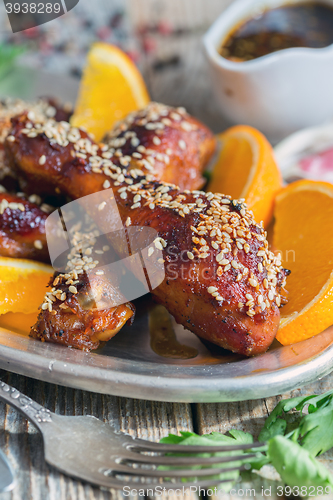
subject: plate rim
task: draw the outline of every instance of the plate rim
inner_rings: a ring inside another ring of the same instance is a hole
[[[50,344],[55,351],[66,349],[63,353],[68,359],[62,360],[49,358],[38,353],[28,352],[25,348],[28,342],[37,342],[33,339],[0,327],[0,368],[43,381],[77,389],[116,396],[148,400],[181,403],[214,403],[251,400],[274,396],[314,382],[333,371],[333,337],[323,350],[305,360],[290,366],[277,368],[270,371],[266,370],[230,378],[219,378],[217,374],[204,376],[195,376],[195,366],[187,366],[185,371],[193,374],[190,383],[188,373],[182,375],[182,366],[168,365],[174,370],[175,376],[170,377],[153,375],[148,373],[134,373],[129,370],[130,365],[141,365],[143,362],[105,356],[111,363],[121,360],[122,368],[116,366],[112,369],[73,362],[70,352],[77,358],[88,356],[101,356],[94,353],[85,353]],[[2,341],[4,336],[10,336],[21,337],[22,349],[4,345]],[[218,366],[231,365],[229,363],[206,365],[218,373]],[[156,363],[147,361],[147,365],[160,366]]]

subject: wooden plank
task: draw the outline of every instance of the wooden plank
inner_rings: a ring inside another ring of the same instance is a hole
[[[138,48],[142,55],[141,68],[153,100],[174,106],[183,106],[192,114],[201,120],[215,132],[220,132],[228,126],[228,122],[222,116],[216,105],[216,101],[213,96],[211,83],[202,43],[202,36],[216,18],[229,4],[231,0],[210,0],[206,2],[199,0],[171,0],[167,1],[145,0],[128,0],[129,12],[134,30],[144,26],[153,26],[163,22],[170,26],[173,30],[168,34],[162,34],[158,32],[152,31],[145,35],[138,35]],[[143,54],[144,36],[148,36],[154,46],[154,51]],[[178,63],[169,64],[170,61],[178,59]]]
[[[132,24],[139,26],[153,25],[162,22],[166,23],[176,30],[205,30],[233,0],[209,0],[205,2],[201,0],[127,0],[128,12],[131,18]]]
[[[190,405],[142,401],[92,393],[63,387],[0,371],[1,379],[56,413],[67,415],[93,415],[109,423],[117,429],[145,439],[157,441],[171,432],[177,433],[181,430],[192,430],[192,418]],[[119,500],[124,497],[121,492],[111,491],[103,491],[97,488],[72,479],[54,470],[44,462],[42,440],[39,432],[14,409],[0,403],[0,428],[4,430],[0,434],[0,448],[5,451],[16,472],[17,482],[15,489],[11,492],[0,494],[1,500]],[[170,496],[166,495],[164,500],[171,500]]]
[[[308,386],[274,397],[257,400],[245,401],[231,403],[201,404],[196,405],[196,409],[194,417],[194,423],[195,427],[200,434],[209,433],[213,431],[225,433],[230,429],[237,429],[249,432],[257,439],[260,430],[266,418],[276,405],[282,399],[313,394],[321,394],[331,389],[333,381],[333,374],[332,374]],[[273,500],[280,498],[277,494],[277,487],[283,485],[280,481],[268,479],[252,474],[251,481],[242,483],[235,485],[236,493],[232,495],[221,493],[217,495],[213,495],[212,499],[218,500],[219,499],[227,500],[243,498],[242,494],[237,494],[238,490],[241,493],[248,489],[255,488],[256,497],[262,497],[262,487],[270,492],[269,497]],[[320,456],[320,460],[333,474],[333,453],[332,450]],[[333,492],[323,498],[329,500],[333,499]],[[272,470],[267,468],[265,473],[272,474]],[[323,497],[318,496],[313,498],[318,500]]]

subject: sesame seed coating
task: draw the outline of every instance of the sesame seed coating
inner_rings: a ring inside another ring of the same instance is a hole
[[[164,303],[179,322],[201,336],[220,335],[215,341],[228,348],[249,355],[267,348],[267,342],[255,342],[256,322],[268,327],[268,318],[273,318],[277,327],[285,274],[280,261],[269,249],[264,229],[254,219],[243,200],[234,200],[229,196],[216,193],[208,193],[195,189],[189,190],[165,181],[158,180],[162,167],[167,173],[167,165],[177,164],[183,154],[187,164],[200,143],[192,135],[199,133],[200,126],[181,110],[176,110],[154,103],[144,110],[131,115],[117,126],[107,137],[105,146],[98,145],[86,134],[61,122],[44,121],[39,128],[35,122],[32,129],[26,129],[24,120],[18,121],[13,133],[15,140],[7,145],[15,156],[22,142],[26,148],[27,141],[36,141],[29,134],[43,135],[46,144],[44,153],[50,169],[49,156],[47,152],[48,144],[56,143],[65,158],[73,157],[71,161],[63,164],[70,182],[66,184],[61,175],[57,176],[59,189],[74,199],[103,188],[105,181],[109,181],[115,195],[120,215],[126,227],[131,225],[152,227],[158,231],[159,237],[154,242],[154,247],[162,252],[166,275],[165,280],[153,293],[160,302]],[[88,268],[92,263],[78,261],[78,270]],[[253,331],[249,338],[243,338],[240,332],[245,326],[247,331]],[[168,142],[171,127],[177,131],[176,138]],[[107,213],[108,205],[103,201],[99,208]],[[212,325],[208,333],[204,326],[206,317],[206,324]],[[162,144],[158,144],[154,137],[158,137]],[[234,328],[238,335],[231,334]],[[177,303],[173,298],[177,294]]]

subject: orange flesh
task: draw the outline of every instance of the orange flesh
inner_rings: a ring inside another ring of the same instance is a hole
[[[220,186],[223,186],[223,193],[231,196],[236,199],[242,197],[244,193],[244,179],[248,179],[253,163],[253,153],[249,142],[240,138],[231,138],[224,142],[219,156],[218,163],[222,167],[214,170],[214,175],[208,189],[213,192],[217,192],[220,190]]]
[[[278,204],[276,212],[276,222],[274,230],[274,242],[277,249],[281,251],[283,265],[292,271],[288,278],[286,287],[289,292],[289,303],[282,308],[281,313],[282,318],[295,312],[299,312],[312,300],[316,297],[329,278],[333,268],[333,226],[330,222],[333,218],[333,199],[323,193],[306,190],[297,192],[294,196],[286,197]]]
[[[42,273],[36,272],[30,275],[24,276],[20,275],[16,276],[16,269],[10,269],[8,276],[1,268],[0,277],[0,311],[2,315],[8,312],[18,312],[28,314],[38,309],[43,300],[48,282],[51,276],[46,273]]]
[[[7,329],[16,333],[24,334],[25,335],[29,335],[30,330],[32,325],[36,323],[39,312],[38,310],[34,313],[29,314],[17,313],[12,313],[10,312],[6,314],[0,316],[0,327]]]
[[[259,131],[252,127],[244,125],[239,125],[230,128],[217,136],[221,144],[221,150],[212,172],[212,176],[206,191],[223,193],[231,196],[235,199],[244,198],[249,209],[253,211],[254,218],[259,222],[263,221],[266,228],[272,218],[274,202],[276,195],[282,187],[282,178],[274,157],[272,147],[265,137]]]

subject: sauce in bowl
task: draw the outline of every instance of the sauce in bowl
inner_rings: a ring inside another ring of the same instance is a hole
[[[230,60],[241,62],[252,60],[277,51],[294,47],[325,48],[333,43],[333,9],[330,5],[323,3],[306,2],[287,5],[264,11],[260,15],[247,20],[233,29],[223,42],[219,51],[222,56]]]

